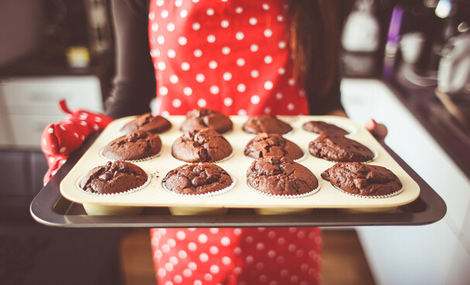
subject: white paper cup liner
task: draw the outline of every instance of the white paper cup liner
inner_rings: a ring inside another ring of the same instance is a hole
[[[162,154],[164,146],[163,143],[160,150],[157,154],[151,156],[140,159],[131,160],[127,159],[114,159],[106,157],[103,152],[105,147],[101,148],[99,152],[99,156],[104,159],[112,161],[116,161],[118,160],[130,162],[136,163],[141,162],[148,161],[154,159],[158,157]]]
[[[313,195],[317,193],[318,193],[321,188],[321,186],[319,182],[318,185],[314,190],[302,194],[292,195],[278,195],[265,192],[261,191],[257,189],[252,186],[247,182],[248,187],[258,193],[264,196],[268,197],[284,199],[294,199],[301,198]]]
[[[80,182],[84,177],[85,176],[81,176],[76,182],[76,186],[80,191],[84,192],[89,195],[96,196],[114,196],[131,194],[143,189],[149,185],[156,175],[157,177],[159,173],[153,173],[151,174],[145,171],[147,175],[147,179],[144,183],[143,185],[133,188],[130,189],[126,191],[115,193],[94,193],[86,191],[82,188],[81,188],[79,184]]]
[[[236,180],[233,176],[229,174],[232,180],[232,183],[228,186],[219,190],[211,192],[200,194],[192,194],[178,193],[171,190],[166,187],[163,180],[163,178],[161,182],[162,188],[166,191],[173,194],[174,195],[182,197],[200,198],[204,198],[211,197],[224,194],[228,192],[233,189],[234,185],[236,184]],[[166,177],[166,176],[167,175],[163,176]]]
[[[393,197],[398,195],[404,191],[403,186],[397,191],[384,195],[363,195],[351,193],[344,190],[330,183],[335,189],[348,195],[361,198],[370,199],[381,199]]]

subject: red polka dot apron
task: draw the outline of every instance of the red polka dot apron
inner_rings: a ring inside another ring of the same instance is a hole
[[[150,52],[155,68],[157,97],[156,112],[163,114],[184,114],[195,107],[204,107],[220,111],[226,114],[308,114],[308,105],[305,93],[292,76],[292,63],[289,55],[288,38],[288,22],[286,1],[279,0],[265,1],[233,0],[151,0],[149,7],[149,30]],[[272,285],[295,284],[318,284],[321,241],[319,230],[315,228],[206,228],[200,229],[151,229],[153,256],[158,284],[170,285],[175,284],[268,284]]]

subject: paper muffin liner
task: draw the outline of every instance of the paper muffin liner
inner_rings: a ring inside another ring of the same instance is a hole
[[[100,149],[98,155],[99,153],[100,158],[111,161],[118,161],[118,160],[135,163],[147,161],[154,159],[158,157],[162,154],[164,146],[163,143],[162,145],[159,152],[158,153],[151,156],[139,159],[134,160],[124,159],[115,159],[109,158],[104,155],[104,151],[105,147],[103,147]]]
[[[192,194],[178,193],[171,190],[166,187],[163,180],[163,178],[161,182],[162,188],[166,191],[173,194],[174,195],[184,197],[185,197],[206,198],[224,194],[232,190],[237,181],[236,180],[233,176],[229,174],[230,178],[232,179],[232,183],[228,186],[219,190],[211,192],[200,194]],[[166,173],[165,176],[163,177],[166,177]]]
[[[80,187],[80,181],[85,177],[84,175],[79,178],[76,182],[76,187],[81,191],[89,195],[96,196],[115,196],[131,194],[141,190],[147,187],[155,177],[159,177],[157,172],[153,173],[148,173],[147,171],[143,171],[147,174],[147,180],[140,186],[133,188],[130,189],[126,191],[115,193],[94,193],[85,191],[84,189]]]
[[[330,183],[335,189],[348,195],[361,198],[372,199],[379,199],[388,198],[396,196],[400,194],[404,191],[403,186],[398,190],[394,192],[384,195],[373,195],[367,196],[369,195],[363,195],[351,193],[344,190]]]
[[[310,191],[305,193],[293,195],[278,195],[261,191],[251,186],[248,182],[246,183],[249,188],[260,194],[264,196],[276,198],[287,199],[292,199],[301,198],[313,195],[319,192],[321,188],[321,186],[319,182],[317,187]]]

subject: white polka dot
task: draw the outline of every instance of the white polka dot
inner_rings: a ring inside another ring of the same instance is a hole
[[[167,243],[171,246],[169,247],[175,247],[176,245],[176,241],[173,239],[168,239]]]
[[[162,278],[166,276],[166,270],[163,268],[159,268],[161,269],[158,269],[157,273],[159,277],[163,277]]]
[[[189,262],[188,264],[188,268],[192,270],[193,271],[195,271],[197,268],[197,264],[194,262]]]
[[[284,239],[286,238],[281,237],[277,239],[279,240],[277,241],[279,245],[280,245],[284,244],[286,240]]]
[[[250,51],[254,52],[258,51],[259,47],[257,44],[253,44],[251,45],[250,46]]]
[[[268,281],[266,280],[268,279],[266,275],[264,274],[263,274],[259,276],[259,281],[263,283]],[[259,270],[261,270],[260,268]]]
[[[246,242],[248,243],[252,243],[254,239],[253,238],[252,236],[247,236],[245,239]]]
[[[209,250],[209,251],[211,254],[216,255],[219,251],[218,247],[216,246],[211,246]]]
[[[203,262],[207,262],[209,259],[208,255],[205,253],[201,253],[199,256],[200,261]]]
[[[200,30],[201,26],[200,23],[196,22],[195,21],[192,25],[192,29],[195,31],[196,31]]]
[[[271,90],[273,87],[273,83],[270,81],[266,81],[264,84],[264,89],[269,90]]]
[[[216,274],[219,273],[220,270],[219,266],[215,265],[213,265],[210,267],[210,271],[212,274]]]
[[[170,48],[167,52],[167,56],[170,58],[174,58],[176,57],[176,53],[175,50],[171,49]]]
[[[164,0],[157,0],[156,3],[156,5],[160,7],[163,6],[164,2]]]
[[[196,243],[192,242],[191,242],[189,243],[188,244],[188,249],[191,251],[195,251],[197,250],[197,246]]]
[[[286,70],[283,68],[279,68],[278,71],[279,74],[281,75],[285,74]]]
[[[155,13],[154,12],[150,12],[148,16],[149,18],[149,20],[153,21],[155,18]]]
[[[199,0],[192,0],[192,2],[196,4],[197,3],[199,3]]]
[[[249,255],[245,258],[245,259],[247,263],[252,263],[254,260],[253,256]]]
[[[207,40],[209,43],[213,43],[217,40],[216,39],[215,35],[210,34],[210,35],[207,36]]]
[[[234,268],[234,273],[236,274],[240,274],[242,272],[242,268],[237,266],[237,267]]]
[[[278,15],[276,18],[278,22],[283,22],[284,20],[284,16],[282,15]]]
[[[259,71],[257,70],[253,70],[250,72],[250,76],[253,78],[255,78],[259,77]]]
[[[222,262],[224,265],[228,265],[232,262],[231,261],[230,257],[226,256],[225,256],[223,257],[222,258]]]
[[[192,275],[192,271],[190,269],[187,269],[183,270],[183,276],[186,277],[191,277]]]
[[[273,59],[271,56],[268,55],[264,57],[264,61],[267,65],[268,64],[272,63]]]
[[[203,283],[199,280],[195,280],[193,283],[193,285],[202,285]]]
[[[230,48],[226,46],[222,48],[222,54],[227,55],[229,54],[231,50],[230,49]]]
[[[232,79],[232,74],[229,72],[224,72],[223,75],[223,79],[226,81],[228,81]]]
[[[294,252],[296,249],[296,245],[293,244],[289,244],[288,249],[290,252]]]
[[[292,78],[288,80],[288,84],[291,86],[295,85],[295,79]]]
[[[233,99],[229,97],[225,98],[223,102],[226,107],[230,107],[233,103]]]
[[[219,93],[219,87],[215,85],[212,85],[210,88],[210,93],[213,94],[214,94],[214,95]]]
[[[173,23],[168,23],[166,27],[167,29],[167,31],[172,32],[175,30],[175,24]]]
[[[170,13],[166,10],[162,10],[160,14],[161,17],[163,18],[167,18],[169,14]]]
[[[54,129],[52,128],[48,128],[47,132],[51,134],[55,133],[54,132]]]
[[[300,239],[305,238],[305,236],[306,236],[304,231],[301,230],[297,232],[297,237]]]
[[[273,280],[268,284],[271,285],[278,285],[278,282],[274,280]]]
[[[233,231],[235,235],[240,235],[242,231],[240,228],[235,228]]]
[[[177,239],[180,240],[184,240],[186,237],[186,235],[184,231],[178,231],[176,234]]]
[[[229,24],[230,24],[228,20],[225,19],[221,21],[220,24],[222,28],[228,28]]]
[[[255,17],[251,17],[249,20],[249,24],[252,25],[256,25],[258,21]]]
[[[236,255],[240,255],[242,251],[240,247],[236,247],[234,250],[234,252]]]
[[[276,256],[276,252],[273,250],[269,250],[267,255],[269,256],[267,257],[274,258]]]
[[[59,150],[60,153],[64,153],[66,151],[66,147],[64,146],[63,148],[62,146]]]
[[[207,103],[206,104],[206,100],[201,98],[201,100],[200,98],[197,102],[197,105],[202,108],[203,107],[205,107]]]
[[[205,78],[205,76],[203,74],[199,73],[196,75],[196,81],[200,83],[204,82]]]
[[[241,7],[237,7],[236,6],[235,11],[237,14],[241,14],[243,12],[243,8]]]
[[[208,65],[210,69],[216,69],[218,65],[216,61],[215,60],[211,60]]]
[[[159,94],[162,96],[164,96],[168,94],[168,88],[164,86],[161,86],[159,89]]]
[[[183,94],[187,96],[188,96],[192,95],[192,91],[193,92],[191,88],[189,87],[184,87],[183,90]]]
[[[289,103],[287,106],[287,109],[290,111],[294,110],[295,106],[293,103]]]
[[[215,13],[214,9],[210,8],[209,7],[206,11],[206,14],[209,16],[213,16]]]
[[[180,17],[182,18],[186,18],[188,15],[188,11],[185,9],[184,9],[180,11]]]
[[[243,40],[244,39],[244,35],[243,32],[237,32],[235,36],[237,40]]]
[[[187,62],[182,62],[181,67],[182,70],[184,71],[188,71],[190,68],[190,64]]]
[[[163,35],[161,35],[157,37],[157,43],[161,45],[163,45],[165,41],[165,39]]]
[[[175,0],[175,6],[177,7],[181,7],[182,5],[182,0]]]
[[[151,25],[151,29],[153,32],[157,32],[159,28],[159,27],[158,23],[154,23]]]
[[[193,53],[195,57],[201,57],[203,53],[202,52],[200,49],[195,49]]]
[[[206,273],[204,276],[204,279],[207,281],[212,281],[213,278],[211,274],[210,273]]]
[[[166,263],[165,265],[165,269],[168,271],[172,271],[174,267],[174,265],[170,263]]]
[[[263,10],[267,11],[267,9],[268,11],[270,7],[267,3],[263,3],[262,6]]]
[[[174,99],[172,102],[173,107],[178,108],[182,105],[180,104],[182,104],[180,99]]]
[[[257,95],[253,95],[252,97],[251,95],[250,101],[251,103],[257,105],[255,104],[259,104],[260,100],[260,97]]]
[[[230,245],[231,241],[228,237],[224,236],[225,237],[222,237],[220,241],[223,246],[227,246]]]
[[[178,83],[179,79],[176,75],[172,74],[174,75],[172,75],[169,77],[169,81],[174,84]]]
[[[299,281],[299,277],[297,275],[293,275],[292,277],[291,275],[290,281],[293,283],[297,283]]]
[[[241,58],[238,58],[236,62],[237,65],[240,66],[240,67],[245,65],[245,59]]]
[[[178,263],[178,258],[176,256],[172,256],[169,258],[169,262],[174,265],[177,265]]]
[[[186,252],[187,251],[181,250],[178,252],[178,256],[182,259],[188,258],[186,257],[188,256]]]
[[[246,91],[246,85],[242,83],[239,83],[236,88],[238,92],[242,93]]]
[[[199,242],[204,244],[205,243],[208,241],[208,238],[206,234],[203,233],[198,236],[198,240]]]
[[[183,36],[180,36],[178,39],[178,43],[182,46],[186,45],[187,43],[187,38]]]
[[[175,275],[173,279],[175,283],[179,284],[182,283],[183,279],[181,275]]]
[[[270,37],[271,37],[273,32],[272,31],[271,29],[265,29],[264,32],[264,36],[269,38]]]
[[[242,116],[247,115],[247,111],[243,109],[239,109],[239,112],[238,110],[237,114]]]
[[[285,41],[280,41],[278,44],[278,46],[279,48],[284,49],[286,46],[287,45]]]
[[[268,233],[268,237],[271,239],[273,239],[276,235],[274,231],[269,231]]]
[[[283,256],[279,256],[276,258],[276,262],[280,264],[285,262],[285,258]]]

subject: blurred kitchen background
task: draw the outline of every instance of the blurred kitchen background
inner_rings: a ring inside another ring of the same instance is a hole
[[[324,284],[470,284],[470,107],[470,1],[462,0],[348,0],[343,2],[342,64],[343,81],[341,86],[343,106],[350,117],[359,122],[366,122],[370,117],[382,122],[390,129],[386,143],[396,152],[445,199],[448,209],[447,217],[436,224],[418,227],[369,227],[343,230],[329,230],[325,233]],[[103,101],[109,95],[114,69],[113,32],[108,0],[0,0],[0,278],[2,284],[64,284],[63,276],[70,276],[66,284],[152,284],[153,274],[145,231],[99,230],[68,230],[50,229],[32,222],[28,209],[31,198],[42,188],[42,177],[46,170],[46,163],[40,151],[40,135],[46,124],[64,118],[57,106],[58,99],[65,98],[72,109],[80,107],[95,111],[103,111]]]

